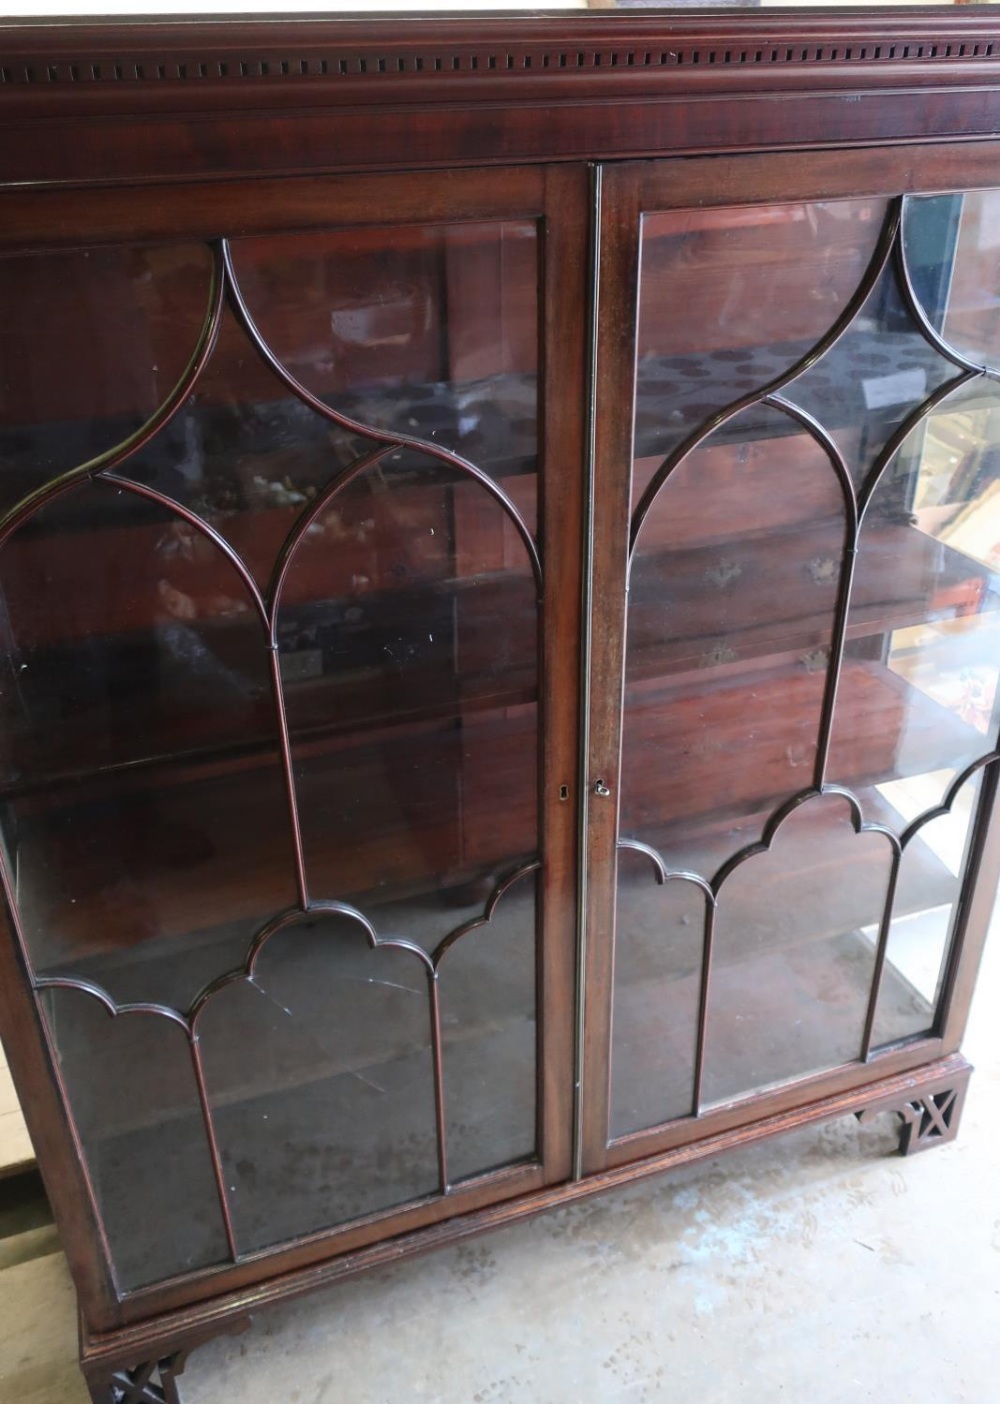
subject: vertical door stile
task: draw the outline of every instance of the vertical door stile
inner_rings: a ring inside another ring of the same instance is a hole
[[[576,981],[578,838],[578,681],[581,671],[581,544],[585,537],[584,508],[586,440],[584,406],[588,325],[588,171],[581,164],[546,171],[543,244],[542,421],[539,519],[546,585],[541,611],[542,743],[539,807],[542,825],[543,882],[541,891],[540,992],[540,1151],[547,1183],[568,1179],[572,1169],[575,1065],[574,994]]]
[[[639,186],[635,166],[605,167],[600,184],[599,282],[596,323],[595,374],[591,595],[594,605],[590,642],[588,744],[584,802],[587,807],[587,937],[584,950],[585,1014],[581,1042],[582,1122],[581,1171],[589,1174],[606,1164],[609,1104],[609,1060],[614,954],[615,889],[624,669],[628,533],[630,505],[640,229]]]
[[[586,977],[589,918],[589,774],[591,661],[593,630],[593,568],[597,386],[597,357],[601,255],[601,220],[604,166],[597,162],[590,167],[589,190],[589,316],[586,364],[584,502],[581,543],[582,562],[579,697],[580,729],[578,755],[577,796],[578,853],[575,1018],[574,1035],[573,1177],[577,1181],[585,1174],[584,1157],[585,1084],[583,1074],[584,1041],[587,1014],[588,984]]]

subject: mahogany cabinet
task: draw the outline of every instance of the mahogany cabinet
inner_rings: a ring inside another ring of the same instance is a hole
[[[95,1401],[175,1400],[189,1349],[269,1304],[374,1265],[762,1136],[837,1115],[897,1112],[905,1151],[954,1136],[970,1069],[958,1051],[996,883],[1000,632],[1000,94],[989,12],[823,16],[579,16],[567,19],[322,23],[0,27],[0,569],[2,658],[0,1029],[79,1290],[82,1364]]]

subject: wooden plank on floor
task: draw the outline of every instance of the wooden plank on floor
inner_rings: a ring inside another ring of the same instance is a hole
[[[0,1177],[18,1173],[34,1166],[35,1157],[11,1078],[3,1053],[0,1048]]]

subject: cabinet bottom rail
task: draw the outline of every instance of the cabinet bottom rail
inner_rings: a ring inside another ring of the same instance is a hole
[[[101,1334],[90,1333],[82,1320],[80,1361],[94,1404],[183,1404],[178,1381],[191,1351],[214,1337],[246,1330],[257,1311],[336,1283],[352,1275],[486,1232],[554,1207],[805,1126],[853,1114],[864,1124],[883,1112],[894,1113],[900,1121],[899,1153],[907,1155],[953,1140],[957,1135],[972,1067],[960,1054],[954,1054],[901,1074],[897,1074],[702,1138],[629,1164],[602,1171],[360,1249],[318,1264],[312,1264],[235,1292],[229,1292]]]

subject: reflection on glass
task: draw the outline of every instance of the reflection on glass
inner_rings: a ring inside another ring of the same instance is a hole
[[[308,404],[265,361],[229,299],[206,366],[173,419],[103,480],[88,477],[35,510],[1,542],[0,828],[32,960],[38,973],[92,981],[118,1002],[157,1001],[190,1017],[200,990],[243,965],[252,941],[277,915],[323,899],[354,902],[385,938],[435,950],[450,931],[481,916],[497,882],[538,856],[538,592],[536,556],[538,273],[535,225],[522,222],[312,234],[235,242],[232,256],[252,317],[305,390],[363,423],[345,429]],[[199,1016],[206,1075],[241,1252],[440,1191],[430,1009],[423,958],[370,947],[359,924],[310,915],[266,942],[253,982],[236,980],[214,994]],[[4,363],[15,367],[10,400],[0,405],[6,501],[124,439],[165,401],[204,333],[213,265],[208,249],[189,247],[0,260],[0,282],[24,311],[2,327]],[[490,922],[449,950],[442,982],[453,1177],[477,1174],[536,1154],[534,878],[509,893]],[[113,1132],[131,1146],[177,1144],[177,1196],[211,1163],[191,1089],[184,1028],[130,1016],[114,1020],[81,990],[57,999],[84,1012],[59,1020],[74,1107],[88,1138],[101,1137],[113,1055],[131,1060]],[[226,1256],[213,1234],[134,1265],[125,1229],[111,1235],[125,1283],[152,1281]],[[98,1170],[107,1220],[128,1225],[133,1202],[126,1169]],[[383,447],[364,426],[426,440],[441,453],[391,445],[364,469],[357,461]],[[50,303],[79,312],[60,347]],[[159,1073],[160,1041],[180,1062]],[[488,474],[483,487],[455,452]]]
[[[876,246],[886,206],[884,201],[868,199],[645,214],[642,223],[636,417],[636,456],[664,454],[715,412],[783,375],[822,337],[851,301]]]
[[[298,516],[331,477],[371,447],[360,438],[323,419],[288,391],[262,360],[228,308],[224,310],[212,357],[192,394],[169,424],[120,468],[120,473],[160,492],[210,523],[238,552],[263,590],[282,544]]]
[[[831,753],[830,779],[845,781],[861,773],[872,780],[939,774],[940,787],[928,801],[937,804],[954,776],[997,744],[996,692],[1000,668],[1000,579],[995,572],[1000,555],[1000,481],[1000,395],[978,383],[947,398],[909,435],[879,481],[864,516],[849,623],[851,667],[844,673]],[[881,717],[881,745],[861,759],[862,739],[850,719],[859,707]]]
[[[5,512],[29,491],[121,444],[166,402],[196,348],[208,310],[213,256],[204,245],[176,245],[157,248],[100,248],[0,259],[0,305],[4,310],[0,394],[0,513]]]
[[[306,389],[340,413],[376,428],[434,442],[463,455],[497,475],[531,471],[536,451],[537,298],[536,239],[533,223],[405,228],[394,230],[389,248],[385,230],[377,228],[278,238],[248,238],[234,242],[235,272],[261,334],[286,367]]]
[[[846,460],[856,487],[860,489],[895,431],[925,398],[958,374],[958,368],[935,350],[919,332],[903,301],[895,268],[889,263],[844,336],[817,363],[793,381],[784,393],[792,401],[815,416],[832,435]]]
[[[110,1246],[120,1287],[126,1291],[227,1260],[228,1249],[186,1034],[180,1026],[162,1017],[134,1014],[112,1018],[96,1001],[81,992],[57,989],[45,992],[43,1005]]]
[[[978,365],[997,367],[1000,356],[1000,225],[1000,192],[988,190],[909,198],[904,205],[903,237],[908,269],[915,295],[930,324],[948,345]]]
[[[929,819],[946,776],[921,775],[880,785],[878,795],[887,810],[887,819],[898,832],[905,832],[907,823],[917,826],[909,835],[900,862],[886,952],[886,964],[875,1012],[872,1041],[875,1048],[931,1031],[942,988],[961,885],[983,773],[980,769],[959,788],[947,813]],[[865,933],[874,944],[878,933],[873,929]]]

